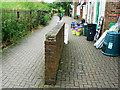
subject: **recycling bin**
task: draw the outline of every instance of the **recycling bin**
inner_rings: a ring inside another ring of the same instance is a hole
[[[84,24],[81,24],[82,27],[84,27]]]
[[[77,29],[76,30],[76,35],[79,36],[81,35],[81,30]]]
[[[83,35],[86,36],[87,36],[87,24],[84,24],[84,28]]]
[[[76,33],[76,29],[72,29],[72,34],[75,35]]]
[[[93,41],[94,39],[94,38],[96,31],[96,24],[88,24],[87,27],[87,40],[89,41]]]
[[[75,26],[72,26],[73,29],[75,29]]]
[[[120,56],[120,33],[118,33],[114,31],[111,31],[107,32],[107,34],[105,38],[105,42],[104,40],[103,45],[101,52],[106,55],[113,56]]]
[[[74,25],[75,27],[75,22],[72,22],[71,27],[71,29]]]
[[[76,26],[76,28],[82,31],[82,28],[84,27],[80,26]]]
[[[83,27],[81,26],[77,26],[75,27],[79,30],[76,31],[80,31],[80,34],[82,34]]]

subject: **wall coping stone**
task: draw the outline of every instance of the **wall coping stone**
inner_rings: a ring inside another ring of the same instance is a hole
[[[61,29],[61,27],[66,23],[63,22],[61,22],[58,24],[51,30],[46,34],[46,41],[49,41],[47,40],[52,41],[56,41],[56,37],[58,33]]]

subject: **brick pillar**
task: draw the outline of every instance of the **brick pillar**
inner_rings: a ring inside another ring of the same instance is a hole
[[[79,2],[79,0],[75,0],[73,1],[74,9],[74,14],[73,18],[75,18],[75,14],[77,10],[77,6]]]
[[[106,2],[105,12],[104,21],[103,29],[101,30],[103,30],[102,33],[106,30],[109,29],[109,24],[112,23],[117,23],[117,21],[120,15],[120,2]]]
[[[94,10],[94,6],[92,7],[91,16],[91,23],[93,23],[93,16]]]
[[[62,51],[64,43],[64,29],[65,23],[58,23],[60,24],[56,25],[56,27],[54,27],[51,31],[46,34],[45,49],[45,84],[55,84],[56,82],[56,76],[59,64],[59,62]]]
[[[86,2],[87,12],[86,10],[87,13],[85,17],[85,21],[87,22],[87,18],[88,10],[88,2]]]
[[[82,19],[83,11],[83,7],[81,10],[80,8],[80,22]]]

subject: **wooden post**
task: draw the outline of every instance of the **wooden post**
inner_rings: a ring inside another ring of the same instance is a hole
[[[39,23],[39,10],[37,10],[37,23]]]
[[[42,11],[40,11],[40,16],[42,15]],[[41,17],[40,18],[40,25],[41,23]]]
[[[39,25],[39,20],[40,14],[39,16],[40,11],[39,13],[40,10],[37,10],[37,22]]]
[[[33,21],[32,25],[33,29],[35,28],[34,25],[35,21],[34,20],[35,16],[34,18],[35,14],[34,16],[35,12],[35,10],[33,10]]]
[[[30,29],[31,31],[32,27],[31,23],[32,25],[32,20],[31,13],[32,15],[32,10],[30,10]]]
[[[17,11],[17,18],[21,17],[19,15],[19,8]]]
[[[24,18],[25,22],[24,20],[25,26],[25,30],[27,30],[26,19],[26,9],[24,12],[25,14],[25,18],[24,16],[25,20]]]
[[[6,21],[6,29],[7,27],[7,19]],[[5,15],[7,13],[5,8]],[[8,17],[5,18],[8,19]]]

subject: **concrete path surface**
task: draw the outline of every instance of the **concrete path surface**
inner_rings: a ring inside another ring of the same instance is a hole
[[[69,17],[64,16],[63,20],[68,26],[69,24],[69,43],[66,45],[64,45],[63,54],[62,52],[61,61],[57,76],[57,81],[55,86],[52,86],[44,85],[44,46],[45,34],[55,26],[57,22],[58,17],[54,16],[52,20],[51,19],[50,24],[45,27],[41,28],[41,29],[34,32],[23,40],[19,44],[9,48],[6,53],[3,54],[2,65],[2,87],[5,88],[43,88],[41,87],[47,88],[51,87],[52,88],[99,88],[118,88],[118,58],[120,57],[112,57],[103,55],[102,53],[93,46],[94,42],[91,42],[87,41],[85,36],[78,36],[72,35],[72,33],[70,27],[71,22],[76,20]]]

